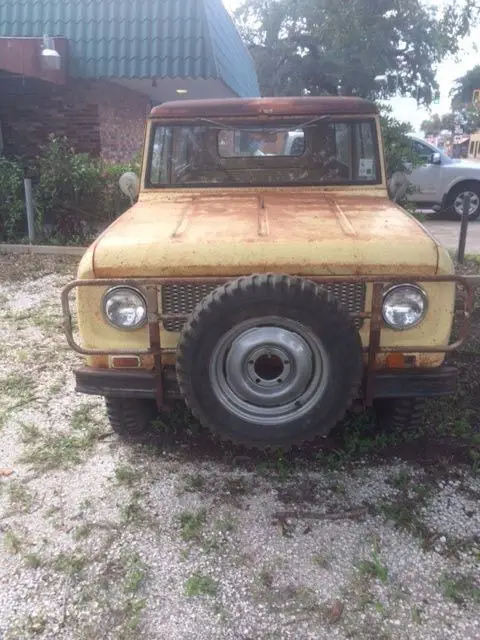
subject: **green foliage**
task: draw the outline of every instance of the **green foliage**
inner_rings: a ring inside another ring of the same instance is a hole
[[[22,166],[19,161],[14,159],[10,160],[0,156],[0,242],[9,242],[18,239],[23,233],[25,222],[25,211],[23,191],[23,182],[24,174]]]
[[[476,89],[480,89],[480,65],[476,65],[464,75],[456,80],[451,94],[452,100],[452,108],[472,107],[472,103],[473,93]]]
[[[237,22],[257,64],[262,92],[267,95],[313,95],[336,94],[339,84],[344,95],[360,95],[366,97],[385,96],[397,94],[412,95],[421,102],[430,103],[437,89],[436,66],[446,55],[457,52],[461,37],[468,34],[478,15],[478,9],[474,0],[449,0],[438,7],[416,0],[352,0],[340,2],[336,0],[245,0],[237,12]],[[374,78],[379,75],[387,76],[387,83],[383,88],[376,84]]]
[[[404,163],[407,161],[413,163],[411,144],[407,134],[412,131],[411,124],[399,121],[391,115],[391,108],[383,106],[381,108],[381,121],[387,176],[390,177],[395,171],[405,171]]]
[[[104,226],[112,221],[129,207],[129,201],[118,188],[118,180],[122,173],[135,169],[132,165],[105,165],[99,160],[83,153],[76,153],[66,138],[58,138],[52,135],[48,144],[43,148],[37,160],[36,169],[38,176],[35,192],[39,229],[43,230],[46,225],[54,230],[53,242],[70,243],[74,238],[84,243],[95,236],[99,226]]]

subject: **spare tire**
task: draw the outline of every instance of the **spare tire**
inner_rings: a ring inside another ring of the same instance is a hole
[[[242,277],[217,288],[198,305],[183,328],[177,351],[177,379],[188,406],[203,425],[219,438],[256,448],[267,449],[287,448],[327,434],[342,417],[356,396],[362,375],[362,347],[359,335],[349,315],[326,290],[311,281],[297,277],[270,275],[255,275]]]

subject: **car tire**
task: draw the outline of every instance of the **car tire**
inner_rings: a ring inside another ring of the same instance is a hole
[[[158,409],[155,401],[147,399],[105,397],[108,418],[113,431],[121,437],[125,439],[139,438],[152,432],[151,424],[158,416]]]
[[[475,207],[474,209],[471,208],[471,212],[469,216],[469,220],[476,220],[480,215],[480,183],[476,182],[465,182],[453,188],[448,195],[447,204],[447,210],[450,218],[456,220],[461,220],[462,215],[461,206],[465,194],[470,193]]]
[[[423,420],[425,404],[425,399],[416,397],[408,397],[404,398],[380,399],[375,401],[375,408],[378,426],[380,431],[385,432],[392,432],[417,433],[421,427]]]
[[[177,351],[177,380],[188,407],[206,429],[220,439],[259,449],[286,449],[327,434],[342,418],[357,394],[363,372],[361,340],[350,316],[326,290],[311,281],[296,277],[269,275],[255,275],[240,278],[216,289],[199,304],[183,328]]]

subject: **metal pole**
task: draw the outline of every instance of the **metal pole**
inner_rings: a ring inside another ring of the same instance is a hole
[[[24,182],[25,195],[26,207],[27,218],[28,234],[30,243],[33,243],[35,240],[35,228],[34,209],[31,179],[25,177]]]
[[[471,199],[469,194],[467,193],[464,198],[460,233],[457,257],[458,264],[463,264],[464,262],[466,241],[468,228]]]

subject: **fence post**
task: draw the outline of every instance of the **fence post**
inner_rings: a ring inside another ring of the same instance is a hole
[[[457,256],[457,260],[459,264],[464,264],[465,250],[469,218],[471,199],[470,194],[467,193],[464,198],[463,203],[463,207],[459,240],[458,251]]]
[[[25,197],[27,218],[28,234],[30,243],[33,243],[35,240],[35,229],[34,208],[32,190],[32,184],[31,179],[25,177],[24,181]]]

